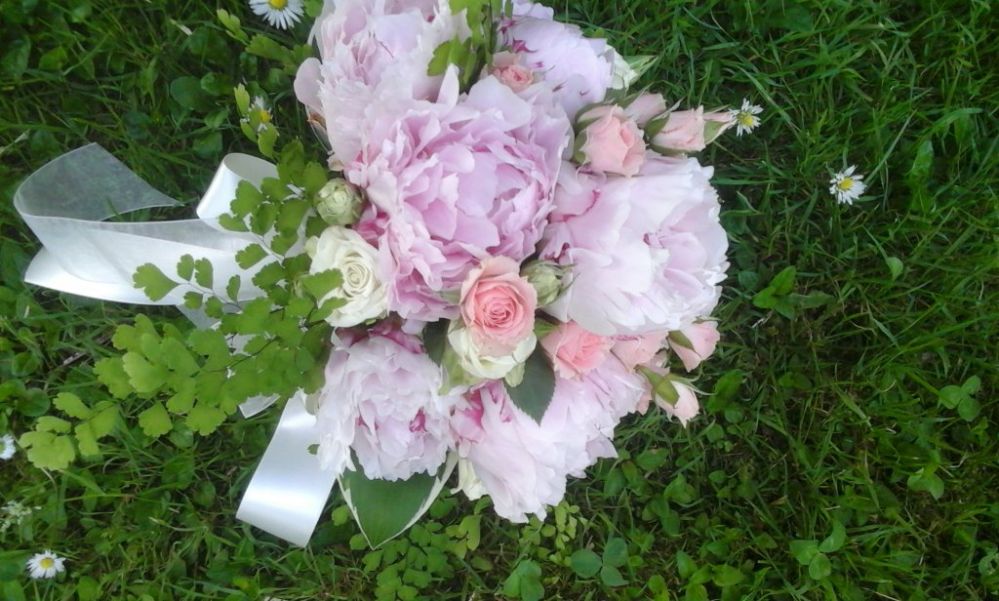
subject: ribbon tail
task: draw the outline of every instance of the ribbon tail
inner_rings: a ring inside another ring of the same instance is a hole
[[[310,453],[308,447],[318,442],[318,430],[315,416],[307,412],[304,394],[300,393],[288,401],[274,434],[246,490],[236,515],[238,519],[298,546],[306,546],[316,526],[335,483],[337,474],[331,470],[323,470],[316,455]]]

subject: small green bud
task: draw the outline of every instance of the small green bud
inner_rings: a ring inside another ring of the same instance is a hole
[[[546,261],[532,261],[524,267],[521,274],[536,290],[538,297],[538,306],[542,307],[551,304],[563,293],[563,281],[568,270],[564,267]]]
[[[339,179],[333,179],[326,184],[318,191],[316,199],[316,209],[320,217],[330,225],[347,226],[355,223],[360,217],[364,200],[360,190],[345,180]]]

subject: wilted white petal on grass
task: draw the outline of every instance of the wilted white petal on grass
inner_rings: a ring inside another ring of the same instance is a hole
[[[15,438],[9,433],[0,437],[0,460],[8,460],[12,458],[16,451]]]
[[[45,550],[44,552],[36,554],[28,560],[26,567],[29,572],[30,577],[34,579],[50,579],[65,571],[64,562],[65,560],[50,550]]]
[[[262,17],[272,26],[281,29],[289,29],[297,23],[301,18],[303,14],[303,9],[302,0],[250,0],[249,4],[253,12],[257,15]]]
[[[763,107],[752,104],[748,99],[744,99],[741,108],[732,110],[731,114],[736,126],[736,130],[737,136],[741,136],[746,133],[751,133],[754,129],[760,125],[760,118],[757,116],[763,112]]]
[[[846,204],[850,205],[866,191],[866,185],[863,181],[864,175],[856,173],[856,166],[851,165],[846,169],[834,175],[830,182],[830,192],[840,204]]]

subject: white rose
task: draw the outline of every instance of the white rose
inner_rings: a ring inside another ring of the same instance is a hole
[[[312,259],[310,274],[335,269],[339,270],[343,279],[342,285],[322,300],[330,298],[343,298],[347,303],[333,311],[327,320],[333,327],[350,327],[381,316],[387,311],[387,289],[375,276],[377,250],[354,231],[346,228],[334,226],[326,229],[313,244],[307,246]]]
[[[504,377],[517,366],[525,362],[534,350],[537,343],[536,335],[532,334],[520,342],[509,355],[497,356],[490,356],[482,354],[480,350],[475,344],[468,328],[460,327],[451,330],[448,335],[449,343],[457,355],[460,365],[468,374],[478,378],[487,379],[499,379]]]

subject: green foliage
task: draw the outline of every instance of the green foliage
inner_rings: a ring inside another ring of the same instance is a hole
[[[512,386],[506,383],[506,389],[512,401],[536,422],[540,423],[552,399],[555,388],[555,378],[552,364],[539,343],[525,363],[523,379],[518,385]]]

